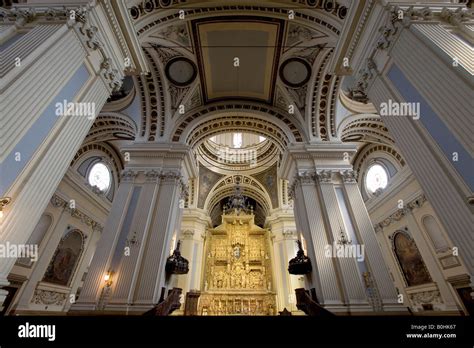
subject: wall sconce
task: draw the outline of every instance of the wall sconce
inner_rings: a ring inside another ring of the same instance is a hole
[[[4,214],[3,212],[3,208],[7,206],[11,201],[11,198],[9,197],[3,197],[1,198],[0,199],[0,218],[3,218]]]
[[[113,272],[109,271],[104,275],[104,281],[106,282],[106,286],[109,287],[111,286],[113,282],[112,283],[112,278]]]

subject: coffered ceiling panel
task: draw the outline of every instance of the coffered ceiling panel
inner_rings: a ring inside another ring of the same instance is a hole
[[[249,17],[219,17],[212,20],[193,22],[194,37],[199,65],[203,93],[207,102],[226,98],[254,99],[268,103],[272,103],[282,37],[283,25],[281,21]],[[234,66],[238,58],[238,66]]]

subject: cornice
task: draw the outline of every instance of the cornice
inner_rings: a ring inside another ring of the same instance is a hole
[[[103,226],[95,220],[81,210],[74,208],[70,208],[68,201],[56,193],[52,197],[50,201],[53,207],[58,208],[62,208],[68,212],[69,212],[72,217],[76,218],[86,225],[91,227],[93,231],[97,231],[102,232]]]
[[[412,212],[414,209],[422,207],[427,200],[424,194],[421,194],[415,198],[408,203],[402,208],[397,210],[377,224],[374,224],[374,228],[375,232],[382,232],[384,228],[390,226],[394,222],[400,221],[403,218],[408,214]]]

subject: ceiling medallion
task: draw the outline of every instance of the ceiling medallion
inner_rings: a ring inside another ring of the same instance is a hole
[[[297,88],[302,86],[307,83],[310,78],[311,74],[311,67],[308,62],[300,58],[291,58],[283,62],[279,70],[280,77],[283,82],[287,85],[292,88]]]
[[[197,70],[196,66],[190,59],[183,57],[178,57],[170,60],[167,64],[165,68],[165,74],[169,81],[175,85],[180,87],[188,85],[193,82],[197,75]]]

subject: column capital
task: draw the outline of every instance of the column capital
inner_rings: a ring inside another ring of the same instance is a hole
[[[194,239],[195,231],[190,229],[186,229],[181,231],[181,238],[184,239]]]
[[[124,169],[121,174],[120,176],[121,180],[121,182],[134,182],[134,181],[138,175],[138,171],[129,169]]]
[[[282,231],[282,236],[284,240],[297,240],[298,238],[297,231],[295,230],[286,230]]]
[[[333,173],[333,171],[331,170],[317,170],[316,174],[317,180],[318,178],[319,183],[325,183],[323,184],[332,183]]]
[[[160,172],[153,169],[149,170],[146,170],[144,174],[145,174],[145,182],[154,183],[159,183],[161,178]]]
[[[344,183],[357,183],[357,171],[356,171],[352,169],[348,169],[348,170],[341,171],[339,172]]]

